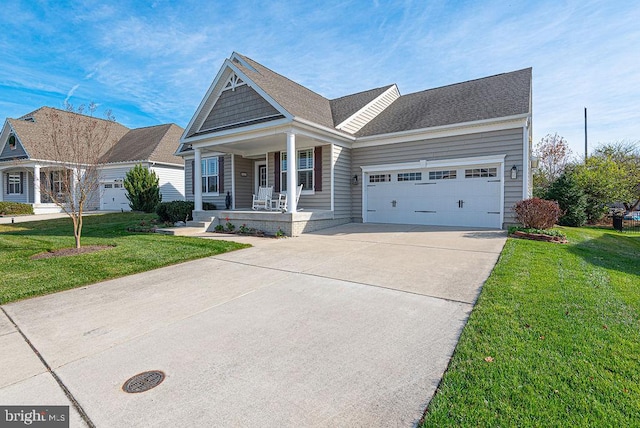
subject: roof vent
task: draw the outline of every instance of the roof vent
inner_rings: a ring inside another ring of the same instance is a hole
[[[27,117],[23,119],[24,121],[31,122],[35,122],[35,118],[31,117]]]

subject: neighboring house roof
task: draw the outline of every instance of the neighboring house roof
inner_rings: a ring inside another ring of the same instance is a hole
[[[532,68],[501,74],[401,96],[360,130],[356,135],[358,137],[399,132],[417,129],[511,116],[529,113],[530,107],[531,79]]]
[[[126,133],[109,152],[104,155],[101,161],[107,163],[139,161],[148,161],[184,165],[184,159],[174,155],[176,145],[180,138],[184,130],[180,127],[174,124],[164,124],[150,127],[133,129]]]
[[[62,159],[52,159],[52,151],[48,146],[51,130],[54,125],[55,117],[60,117],[59,121],[63,124],[72,120],[79,120],[86,124],[92,124],[103,123],[107,125],[109,134],[107,138],[116,141],[127,133],[129,129],[119,123],[115,122],[48,107],[42,107],[17,119],[6,119],[15,132],[19,140],[31,159],[50,160],[64,160]]]
[[[99,161],[103,163],[130,162],[149,161],[180,165],[184,165],[184,160],[174,155],[175,149],[184,130],[175,124],[166,124],[130,130],[130,129],[116,122],[49,107],[42,107],[17,119],[7,119],[8,123],[15,132],[19,141],[31,159],[67,161],[69,154],[61,153],[54,156],[49,146],[52,133],[52,127],[61,125],[70,124],[72,120],[79,120],[86,124],[103,124],[107,126],[108,138],[112,143],[105,145],[105,150]]]
[[[330,100],[330,103],[334,125],[335,126],[341,123],[377,97],[394,85],[392,84],[386,86],[365,91]]]

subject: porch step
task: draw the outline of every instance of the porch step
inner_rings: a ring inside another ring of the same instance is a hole
[[[195,221],[191,220],[193,221],[187,221],[186,224],[187,227],[202,228],[208,228],[212,222],[213,221]]]

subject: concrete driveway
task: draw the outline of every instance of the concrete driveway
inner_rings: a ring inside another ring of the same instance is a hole
[[[495,264],[506,239],[506,232],[396,225],[352,224],[282,240],[247,238],[255,247],[3,306],[0,321],[0,404],[70,405],[72,399],[78,403],[71,407],[71,426],[86,426],[86,420],[98,427],[163,426],[327,426],[412,426],[420,419],[439,382],[482,285]],[[133,375],[149,370],[162,370],[167,376],[162,384],[146,392],[131,395],[122,391],[122,384]]]

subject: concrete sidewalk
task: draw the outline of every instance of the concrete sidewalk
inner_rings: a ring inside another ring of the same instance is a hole
[[[92,422],[99,427],[155,426],[411,426],[419,420],[442,375],[482,285],[496,261],[507,236],[503,231],[481,231],[394,225],[353,224],[288,239],[260,239],[255,247],[7,305],[3,307]],[[70,402],[60,387],[14,326],[0,315],[0,366],[10,368],[0,373],[0,404],[62,404]],[[126,394],[121,385],[132,375],[149,370],[161,370],[167,375],[163,384],[142,394]],[[80,415],[72,410],[72,426],[84,426]]]

